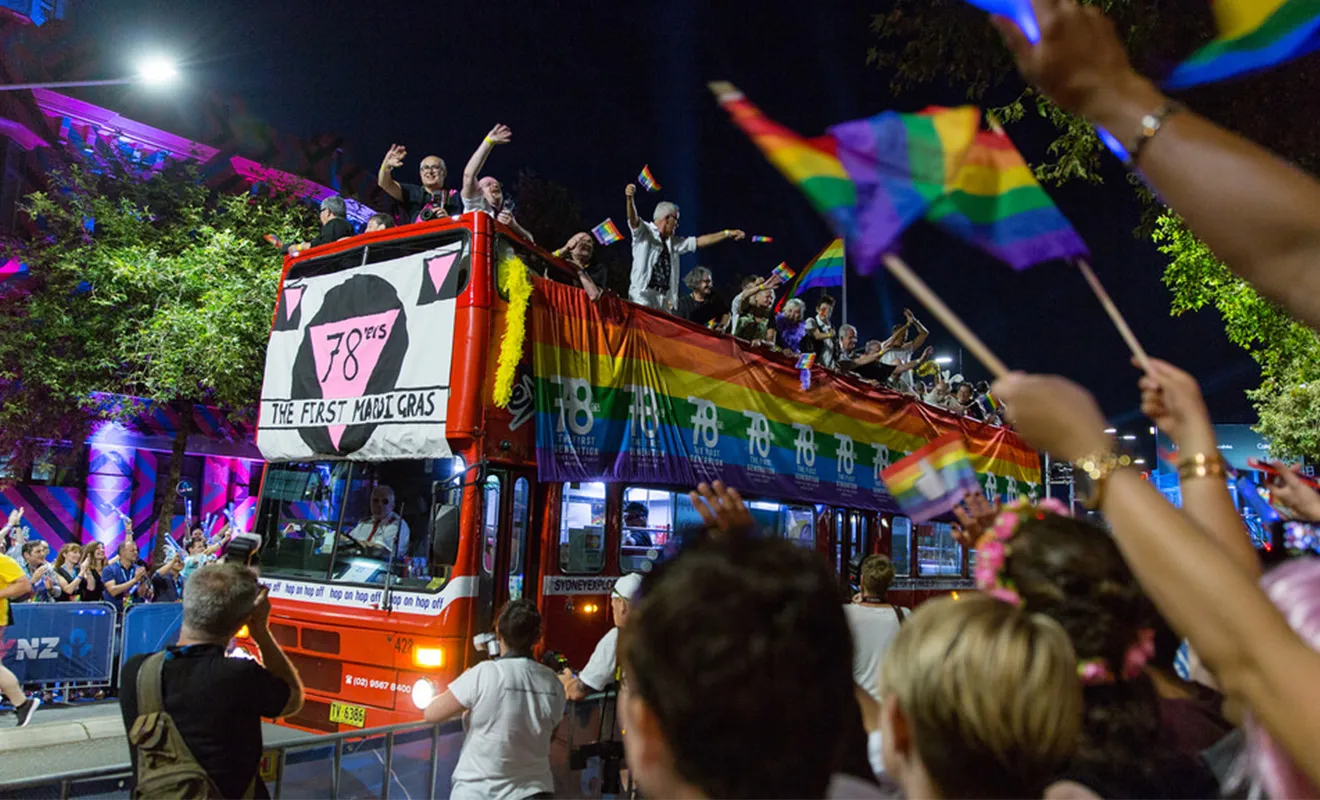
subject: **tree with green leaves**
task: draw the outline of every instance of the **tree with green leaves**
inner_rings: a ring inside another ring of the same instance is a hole
[[[891,0],[884,11],[873,15],[871,28],[878,41],[868,54],[869,61],[890,74],[892,87],[900,95],[921,86],[943,83],[964,87],[968,100],[988,106],[1002,122],[1028,124],[1033,117],[1052,126],[1053,138],[1034,170],[1043,182],[1058,184],[1074,180],[1100,183],[1114,163],[1087,122],[1058,108],[1020,81],[1008,52],[983,13],[962,0]],[[1320,458],[1320,391],[1319,387],[1320,343],[1313,331],[1295,321],[1233,274],[1135,179],[1135,192],[1146,211],[1140,234],[1150,236],[1168,260],[1164,280],[1171,292],[1173,315],[1212,306],[1222,315],[1229,340],[1247,349],[1261,366],[1262,384],[1248,393],[1259,415],[1257,430],[1274,441],[1274,452],[1283,458]],[[1300,105],[1320,92],[1320,61],[1310,58],[1269,72],[1188,91],[1179,98],[1212,120],[1262,144],[1313,172],[1320,168],[1320,142],[1298,118]],[[1154,78],[1166,72],[1214,34],[1210,5],[1204,0],[1080,0],[1101,6],[1124,34],[1133,63]]]
[[[28,288],[0,300],[0,456],[9,457],[10,474],[23,474],[50,442],[71,442],[77,452],[98,423],[140,411],[131,404],[108,405],[95,399],[99,393],[110,393],[173,406],[181,419],[165,490],[158,493],[157,532],[168,531],[195,403],[208,404],[236,414],[250,411],[259,398],[266,344],[281,267],[280,255],[261,238],[269,232],[297,242],[314,223],[314,211],[285,197],[222,195],[207,187],[193,168],[176,164],[155,170],[112,158],[93,165],[73,160],[48,172],[48,189],[30,194],[24,204],[32,235],[6,244],[7,254],[27,263],[31,278]],[[157,554],[165,537],[157,535]]]

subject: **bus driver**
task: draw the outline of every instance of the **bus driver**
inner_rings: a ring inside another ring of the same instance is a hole
[[[362,550],[364,555],[389,561],[392,551],[396,558],[407,556],[410,538],[409,526],[394,510],[395,497],[393,489],[387,485],[379,484],[373,488],[370,499],[371,515],[361,521],[350,531],[342,535]]]

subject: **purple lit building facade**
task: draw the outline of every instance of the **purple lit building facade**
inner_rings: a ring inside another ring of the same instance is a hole
[[[186,511],[212,535],[232,516],[239,527],[250,529],[262,467],[250,427],[232,422],[215,409],[196,405],[182,469],[186,490],[177,496],[163,497],[174,435],[180,421],[172,409],[148,406],[125,423],[104,424],[86,443],[51,442],[52,449],[77,450],[76,468],[57,468],[39,463],[0,492],[0,516],[17,506],[26,508],[25,524],[55,550],[66,541],[102,542],[112,549],[123,539],[126,518],[140,547],[150,547],[159,503],[174,503],[176,539],[183,531]],[[360,171],[341,165],[342,142],[330,136],[302,143],[250,124],[229,126],[229,108],[214,113],[190,139],[68,94],[38,90],[0,92],[0,235],[24,236],[21,198],[41,187],[48,159],[59,150],[94,160],[110,148],[145,165],[179,161],[194,163],[210,185],[231,193],[276,189],[288,191],[312,203],[344,193],[350,219],[359,229],[374,211],[351,194],[353,180],[340,180],[344,171],[370,191]],[[65,14],[65,0],[0,0],[0,83],[83,79],[88,76],[45,67],[46,54],[62,49],[58,22]],[[0,264],[0,293],[23,291],[27,268],[13,261]],[[256,127],[260,132],[255,143],[234,129],[249,133]]]

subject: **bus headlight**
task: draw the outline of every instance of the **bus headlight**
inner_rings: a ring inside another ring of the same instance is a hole
[[[426,709],[435,698],[436,693],[434,684],[426,678],[420,678],[414,683],[411,695],[415,706],[420,710]]]

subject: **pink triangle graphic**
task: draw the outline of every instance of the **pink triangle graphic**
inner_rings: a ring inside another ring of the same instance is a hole
[[[284,291],[285,299],[285,303],[286,321],[292,318],[293,314],[297,309],[305,292],[305,287],[299,286],[294,287],[286,287]]]
[[[401,309],[392,310],[322,324],[308,328],[319,385],[324,399],[354,399],[362,397]],[[327,428],[333,444],[338,449],[345,425],[332,425]]]
[[[436,256],[428,259],[423,263],[433,284],[434,290],[438,295],[450,269],[458,257],[458,252]]]

